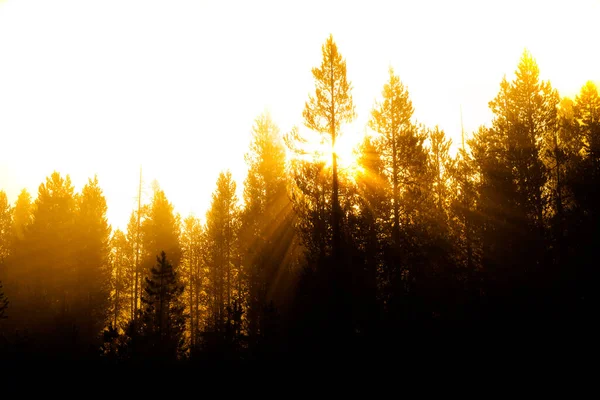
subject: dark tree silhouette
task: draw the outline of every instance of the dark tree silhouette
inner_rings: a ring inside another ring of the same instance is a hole
[[[323,59],[320,67],[313,68],[312,72],[315,80],[316,87],[314,96],[310,96],[305,105],[303,116],[307,127],[324,135],[331,142],[332,156],[332,187],[331,198],[332,210],[331,214],[332,222],[332,245],[334,258],[339,258],[341,249],[341,211],[339,199],[339,186],[337,156],[335,145],[341,130],[341,125],[345,122],[349,122],[355,117],[355,112],[351,94],[352,87],[346,76],[346,62],[339,52],[331,34],[322,48]]]
[[[184,287],[181,283],[178,275],[167,258],[165,252],[161,252],[160,256],[156,257],[157,262],[145,279],[142,301],[143,306],[135,324],[131,322],[130,327],[126,333],[130,338],[130,345],[129,356],[135,361],[142,360],[172,362],[184,356],[186,350],[184,333],[186,320],[182,296]]]

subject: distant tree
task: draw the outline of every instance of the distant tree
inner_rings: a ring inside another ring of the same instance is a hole
[[[373,141],[382,163],[382,172],[388,183],[390,190],[389,203],[391,210],[389,221],[385,226],[390,245],[385,248],[385,263],[382,269],[382,292],[386,300],[387,315],[397,322],[397,317],[407,317],[407,304],[412,302],[407,299],[408,293],[413,293],[415,278],[426,275],[424,264],[431,255],[427,253],[427,246],[431,241],[425,239],[428,233],[427,229],[431,224],[431,214],[435,207],[432,201],[432,176],[428,163],[428,154],[425,145],[427,134],[425,129],[416,125],[412,118],[414,110],[408,91],[391,67],[388,80],[384,85],[382,92],[382,99],[376,102],[369,121],[369,126],[375,133]]]
[[[504,161],[510,167],[513,181],[516,185],[515,199],[527,218],[527,223],[533,229],[541,232],[543,228],[543,217],[545,205],[543,194],[544,186],[546,182],[546,170],[542,161],[541,146],[542,140],[547,136],[553,137],[556,130],[556,116],[558,100],[558,95],[548,81],[539,81],[539,69],[536,62],[528,51],[524,51],[515,74],[515,80],[509,83],[504,79],[501,85],[500,93],[488,104],[495,115],[492,128],[502,139]]]
[[[580,141],[583,146],[584,153],[594,164],[597,169],[600,162],[600,94],[596,85],[592,82],[588,81],[581,89],[580,93],[576,96],[573,108],[575,118],[578,124]]]
[[[180,219],[179,215],[174,213],[173,205],[169,202],[163,190],[155,186],[155,188],[152,200],[147,209],[141,228],[145,270],[148,272],[152,265],[151,259],[154,259],[161,251],[165,251],[169,258],[169,262],[176,268],[179,266],[182,255],[180,244]]]
[[[474,270],[480,266],[479,258],[478,243],[479,234],[477,228],[478,224],[476,216],[476,206],[478,197],[475,166],[471,155],[467,148],[463,146],[459,150],[456,156],[454,164],[450,172],[452,176],[450,190],[450,231],[451,237],[454,242],[456,264],[463,266],[463,270],[470,275]]]
[[[346,62],[341,56],[331,34],[322,47],[323,60],[320,67],[312,69],[316,87],[315,95],[309,97],[309,101],[305,105],[303,115],[306,127],[322,134],[325,140],[330,141],[332,152],[332,190],[331,194],[332,214],[332,241],[334,257],[340,256],[341,242],[341,211],[339,199],[339,187],[337,157],[335,145],[341,131],[341,125],[345,122],[349,122],[356,116],[351,94],[351,85],[346,76]]]
[[[572,202],[567,221],[562,232],[567,242],[565,251],[568,256],[564,258],[561,267],[561,278],[565,285],[567,297],[561,301],[567,304],[571,304],[577,316],[585,320],[597,301],[597,293],[593,283],[598,280],[598,269],[594,261],[600,241],[600,94],[594,83],[588,82],[581,88],[572,105],[572,119],[569,123],[570,115],[566,115],[564,121],[567,132],[574,132],[574,139],[570,142],[575,144],[573,161],[566,175],[567,193],[571,195]]]
[[[389,245],[390,207],[390,186],[384,171],[384,166],[381,157],[370,136],[365,136],[358,149],[357,159],[358,169],[354,177],[356,186],[355,197],[352,202],[355,211],[348,227],[351,231],[352,241],[360,257],[354,256],[354,271],[355,281],[353,295],[357,303],[355,307],[358,311],[358,329],[363,332],[373,329],[380,314],[379,307],[387,300],[382,297],[381,284],[384,278],[381,273],[386,270],[385,250]]]
[[[362,239],[365,240],[365,250],[369,257],[377,257],[376,255],[381,252],[382,241],[385,240],[386,228],[389,224],[390,210],[390,186],[385,173],[385,168],[380,154],[371,137],[366,136],[360,145],[357,160],[359,168],[355,178],[356,179],[359,209],[359,216],[364,219],[367,226],[364,232],[368,236]]]
[[[397,247],[400,243],[400,236],[401,214],[408,216],[411,210],[408,202],[410,191],[417,187],[417,176],[425,173],[426,165],[426,153],[423,146],[425,138],[417,129],[412,120],[414,109],[407,90],[391,67],[389,73],[389,80],[384,86],[382,93],[383,99],[375,105],[368,125],[378,134],[374,141],[383,162],[385,173],[391,183],[392,221],[392,238]],[[403,196],[406,209],[402,210]]]
[[[119,228],[113,232],[110,242],[112,267],[111,280],[112,285],[111,294],[111,319],[112,325],[116,330],[123,325],[123,323],[131,319],[133,311],[132,303],[133,299],[133,282],[132,278],[134,274],[133,267],[133,252],[131,243],[128,242],[124,233]]]
[[[183,228],[181,237],[182,255],[182,260],[180,266],[180,275],[185,284],[185,292],[183,297],[186,304],[186,309],[189,315],[188,328],[190,335],[190,346],[194,349],[197,345],[198,339],[198,335],[200,328],[200,320],[202,316],[201,303],[203,296],[204,287],[203,282],[205,277],[204,268],[204,258],[202,257],[204,237],[203,228],[198,218],[190,215],[183,222]]]
[[[474,162],[478,175],[479,197],[477,203],[477,212],[481,217],[480,224],[482,231],[482,264],[486,279],[486,291],[490,298],[498,301],[500,293],[511,291],[513,296],[500,304],[496,301],[495,308],[505,316],[524,318],[528,322],[541,315],[540,310],[529,308],[539,305],[539,300],[550,287],[544,288],[550,282],[549,253],[546,249],[547,242],[546,215],[548,210],[552,209],[552,197],[548,189],[554,187],[552,173],[556,160],[549,164],[544,162],[544,146],[556,140],[558,95],[549,82],[539,81],[539,68],[530,53],[525,51],[520,60],[512,83],[505,78],[501,81],[499,94],[488,104],[494,115],[491,128],[481,128],[470,142]]]
[[[9,237],[11,222],[11,216],[10,209],[5,192],[0,190],[0,277],[4,276],[5,261],[9,254]],[[6,318],[5,313],[9,303],[2,289],[2,283],[0,280],[0,320]]]
[[[428,152],[428,173],[421,177],[421,187],[425,193],[420,196],[420,223],[424,228],[422,252],[427,265],[425,276],[428,282],[426,286],[427,294],[431,300],[427,307],[433,307],[438,316],[446,318],[456,310],[456,302],[459,291],[459,272],[456,268],[456,261],[454,257],[450,222],[451,187],[452,173],[455,166],[455,160],[450,155],[451,139],[447,138],[445,132],[437,127],[426,130],[429,147]]]
[[[439,216],[446,221],[449,207],[449,184],[450,176],[453,166],[454,161],[450,156],[450,148],[452,144],[452,140],[446,137],[445,132],[437,127],[433,129],[428,130],[427,134],[430,148],[429,151],[429,163],[433,177],[433,200]]]
[[[27,190],[22,190],[10,213],[10,207],[2,200],[3,194],[0,190],[0,280],[9,284],[6,295],[12,299],[11,328],[16,329],[21,327],[33,318],[27,318],[25,312],[31,308],[27,307],[33,300],[29,289],[33,280],[25,263],[29,262],[31,248],[25,244],[25,234],[32,221],[32,209],[31,198]],[[5,229],[8,222],[10,230]]]
[[[0,274],[3,273],[4,264],[11,252],[12,232],[11,233],[12,219],[12,211],[5,192],[0,189]]]
[[[50,307],[50,316],[60,316],[65,317],[71,313],[75,299],[72,294],[76,292],[75,267],[75,224],[77,208],[76,196],[69,175],[64,178],[57,172],[53,172],[39,188],[33,216],[33,221],[27,235],[25,244],[28,248],[28,255],[27,260],[22,260],[25,265],[19,266],[26,269],[29,276],[29,280],[34,291],[31,295],[43,301],[44,306]]]
[[[291,154],[288,171],[293,183],[290,188],[290,195],[294,212],[297,217],[295,223],[301,243],[304,248],[303,260],[313,267],[323,262],[328,257],[332,255],[332,221],[330,217],[332,212],[332,204],[329,200],[331,193],[331,182],[328,176],[326,166],[321,154],[317,151],[310,152],[304,148],[308,141],[295,126],[291,131],[284,136],[285,143]]]
[[[72,307],[76,315],[78,325],[84,342],[89,343],[97,340],[101,331],[109,322],[111,268],[109,261],[110,250],[109,243],[111,228],[108,224],[106,215],[107,207],[105,198],[99,185],[97,177],[89,179],[77,199],[78,207],[75,224],[76,235],[73,242],[76,254],[75,277],[75,286],[73,290],[76,300]]]
[[[127,271],[127,279],[131,282],[128,286],[130,289],[130,320],[133,320],[140,305],[142,288],[142,279],[143,277],[141,265],[141,260],[144,256],[143,249],[141,226],[146,217],[148,210],[147,206],[140,206],[139,210],[132,211],[127,225],[126,238],[128,245],[127,250],[131,257],[130,262],[130,267]]]
[[[255,341],[262,330],[262,312],[268,303],[281,294],[281,286],[276,288],[276,283],[282,284],[285,279],[282,273],[285,272],[285,257],[292,242],[294,233],[291,221],[291,204],[287,195],[287,178],[285,168],[286,157],[284,144],[278,128],[272,120],[270,114],[264,113],[255,119],[249,151],[244,157],[248,167],[248,173],[245,181],[243,194],[244,206],[241,216],[240,242],[242,246],[244,275],[247,282],[248,294],[247,300],[248,306],[248,329],[251,340]]]
[[[572,118],[568,128],[575,132],[575,151],[578,156],[577,165],[572,172],[569,183],[581,212],[592,212],[596,217],[598,210],[596,205],[600,197],[596,184],[600,181],[600,94],[593,82],[588,82],[581,89],[572,106]]]
[[[57,172],[53,172],[39,187],[34,206],[30,202],[30,197],[26,191],[22,191],[15,205],[12,233],[12,254],[6,262],[6,278],[7,295],[11,300],[11,317],[8,323],[14,331],[27,331],[29,339],[41,346],[49,353],[72,355],[77,349],[78,329],[74,314],[77,298],[75,244],[75,222],[77,211],[77,198],[69,176],[63,177]]]
[[[31,196],[27,190],[23,189],[16,200],[13,212],[13,224],[14,240],[19,241],[24,240],[26,229],[30,226],[33,221],[33,208],[34,206],[32,202]]]
[[[240,298],[240,289],[239,285],[241,278],[240,272],[236,265],[237,256],[236,249],[236,244],[239,227],[239,208],[236,193],[236,186],[230,171],[220,173],[216,184],[216,188],[212,195],[211,205],[206,215],[206,249],[207,255],[206,260],[209,273],[209,286],[208,290],[209,296],[209,325],[208,330],[212,332],[224,333],[228,320],[227,309],[231,307],[234,298]]]
[[[142,301],[143,306],[137,324],[131,326],[128,333],[131,339],[129,353],[135,361],[142,360],[165,362],[172,362],[184,356],[186,351],[184,332],[186,321],[185,306],[182,299],[184,288],[175,269],[169,262],[165,252],[161,252],[160,256],[156,256],[157,264],[150,271],[150,275],[145,280]]]

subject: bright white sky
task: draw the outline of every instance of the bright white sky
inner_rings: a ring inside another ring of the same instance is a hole
[[[150,184],[155,178],[183,217],[192,212],[203,218],[219,171],[229,167],[241,187],[245,173],[243,155],[247,148],[254,118],[267,108],[284,133],[302,122],[303,105],[314,88],[311,68],[320,64],[321,46],[331,32],[346,60],[358,116],[356,122],[344,129],[349,138],[363,133],[374,101],[380,94],[390,64],[407,86],[415,107],[415,117],[430,126],[438,125],[459,143],[461,105],[466,133],[491,120],[487,104],[496,95],[504,73],[511,77],[525,46],[538,61],[543,79],[550,79],[563,95],[574,95],[587,80],[600,81],[600,55],[598,51],[600,0],[396,1],[337,1],[315,0],[286,1],[72,0],[0,0],[0,186],[14,203],[20,189],[27,188],[35,198],[38,185],[54,170],[71,175],[77,191],[96,172],[109,204],[108,218],[114,227],[124,227],[136,201],[139,166],[143,166],[146,197],[151,192]]]

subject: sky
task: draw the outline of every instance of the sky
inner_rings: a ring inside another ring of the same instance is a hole
[[[411,94],[417,122],[440,127],[459,144],[462,118],[466,135],[492,120],[487,103],[496,96],[503,75],[511,79],[525,47],[538,62],[542,79],[549,79],[562,95],[574,96],[587,80],[600,81],[600,55],[599,48],[600,0],[378,1],[339,1],[317,0],[288,1],[78,0],[0,0],[0,186],[13,204],[23,187],[35,197],[39,185],[55,170],[64,175],[69,174],[77,191],[96,173],[106,197],[110,224],[124,229],[131,211],[136,207],[140,165],[143,173],[143,201],[148,202],[155,179],[182,217],[192,214],[203,219],[219,172],[229,168],[241,189],[246,171],[243,156],[249,145],[254,118],[267,110],[283,133],[303,124],[302,110],[315,84],[310,70],[321,63],[321,45],[331,33],[347,63],[357,118],[342,128],[348,143],[364,134],[370,111],[380,95],[391,65]]]

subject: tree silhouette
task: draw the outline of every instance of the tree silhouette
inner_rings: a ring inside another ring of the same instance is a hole
[[[108,315],[110,296],[109,238],[111,229],[106,218],[107,204],[96,176],[94,179],[89,179],[77,199],[78,207],[74,229],[77,234],[73,240],[76,261],[74,270],[75,276],[75,287],[73,291],[76,298],[73,308],[81,334],[84,343],[94,343],[94,348],[98,348],[96,342],[101,331],[108,323]]]
[[[12,226],[12,211],[5,192],[0,189],[0,266],[2,266],[10,254],[12,245],[11,244],[12,234],[11,230]]]
[[[204,265],[202,254],[205,250],[203,246],[204,238],[203,227],[198,219],[190,215],[184,220],[181,238],[182,254],[182,261],[180,265],[181,276],[185,283],[186,289],[184,295],[184,299],[189,316],[188,324],[189,322],[188,330],[190,334],[190,344],[191,348],[196,348],[198,344],[198,337],[200,330],[200,320],[202,312],[200,302],[203,297],[203,291],[206,289],[203,284],[205,280]]]
[[[107,204],[97,177],[90,179],[77,194],[69,176],[54,172],[39,185],[36,199],[23,189],[12,208],[4,191],[0,190],[0,307],[2,360],[24,362],[94,360],[99,352],[103,363],[139,366],[147,362],[164,362],[161,367],[254,361],[361,362],[377,366],[383,359],[410,364],[413,355],[421,359],[450,348],[485,352],[501,344],[534,346],[551,340],[553,353],[563,343],[589,345],[598,300],[596,259],[600,240],[600,93],[593,82],[587,82],[575,98],[560,97],[548,81],[541,81],[538,67],[530,52],[523,52],[512,79],[502,78],[497,95],[488,104],[494,118],[464,139],[455,156],[451,140],[441,128],[417,124],[408,90],[391,68],[350,166],[341,168],[336,152],[343,125],[354,118],[354,106],[344,61],[331,34],[322,47],[322,63],[312,70],[315,87],[303,109],[305,131],[294,127],[282,138],[274,118],[266,112],[255,119],[245,160],[248,168],[240,203],[237,184],[228,169],[219,174],[204,221],[191,215],[183,221],[156,181],[152,183],[152,201],[132,211],[126,230],[112,231],[107,219]],[[311,130],[319,140],[311,143]]]
[[[376,104],[372,111],[372,117],[369,122],[370,127],[380,135],[374,140],[385,166],[385,172],[391,179],[393,220],[392,231],[392,237],[396,245],[399,246],[400,240],[400,202],[401,195],[400,190],[401,186],[409,185],[411,180],[410,169],[417,166],[420,161],[416,157],[423,140],[416,133],[416,128],[411,120],[414,110],[407,90],[401,82],[390,66],[389,73],[389,80],[384,86],[382,93],[383,100]]]
[[[113,232],[111,239],[111,261],[112,265],[111,278],[111,308],[110,306],[112,328],[117,329],[130,319],[133,312],[132,301],[133,303],[133,282],[132,277],[133,273],[132,269],[133,265],[133,250],[125,235],[121,230],[118,229]]]
[[[219,174],[215,191],[213,194],[211,206],[206,215],[207,264],[209,272],[210,285],[209,290],[210,303],[209,310],[210,326],[209,330],[221,334],[225,332],[226,325],[228,318],[227,309],[231,307],[234,299],[240,297],[241,293],[245,289],[241,287],[241,279],[239,267],[236,263],[238,257],[236,253],[239,224],[239,212],[236,193],[236,185],[232,178],[231,173],[227,171]]]
[[[168,260],[164,251],[156,259],[157,263],[150,271],[150,275],[145,278],[144,291],[142,298],[142,309],[136,324],[130,324],[130,328],[128,333],[131,338],[130,348],[130,356],[134,361],[143,360],[165,362],[172,362],[184,356],[186,350],[184,333],[186,321],[186,316],[182,297],[184,288],[174,268]]]
[[[248,309],[247,314],[249,335],[251,343],[256,344],[263,330],[263,310],[275,299],[279,302],[281,298],[282,283],[285,281],[283,263],[290,247],[293,236],[293,229],[290,217],[292,213],[290,200],[287,195],[287,179],[285,167],[285,147],[278,128],[268,113],[264,113],[255,119],[249,151],[244,157],[248,167],[248,172],[244,186],[244,208],[241,214],[241,228],[239,241],[242,245],[244,272],[248,290],[247,297]]]
[[[303,113],[305,124],[308,128],[320,133],[331,143],[332,155],[332,191],[331,195],[332,213],[332,244],[334,257],[339,258],[341,247],[341,211],[339,201],[339,187],[337,157],[335,146],[343,123],[351,121],[355,115],[354,107],[351,94],[351,85],[346,76],[346,63],[339,52],[331,34],[322,47],[323,60],[320,67],[316,67],[312,69],[316,87],[314,96],[310,96],[305,105]]]
[[[152,199],[145,212],[144,218],[141,224],[141,230],[144,266],[147,272],[153,264],[152,260],[164,249],[169,258],[169,262],[175,267],[178,267],[181,259],[180,234],[180,216],[174,212],[174,208],[167,198],[165,192],[155,185]]]

